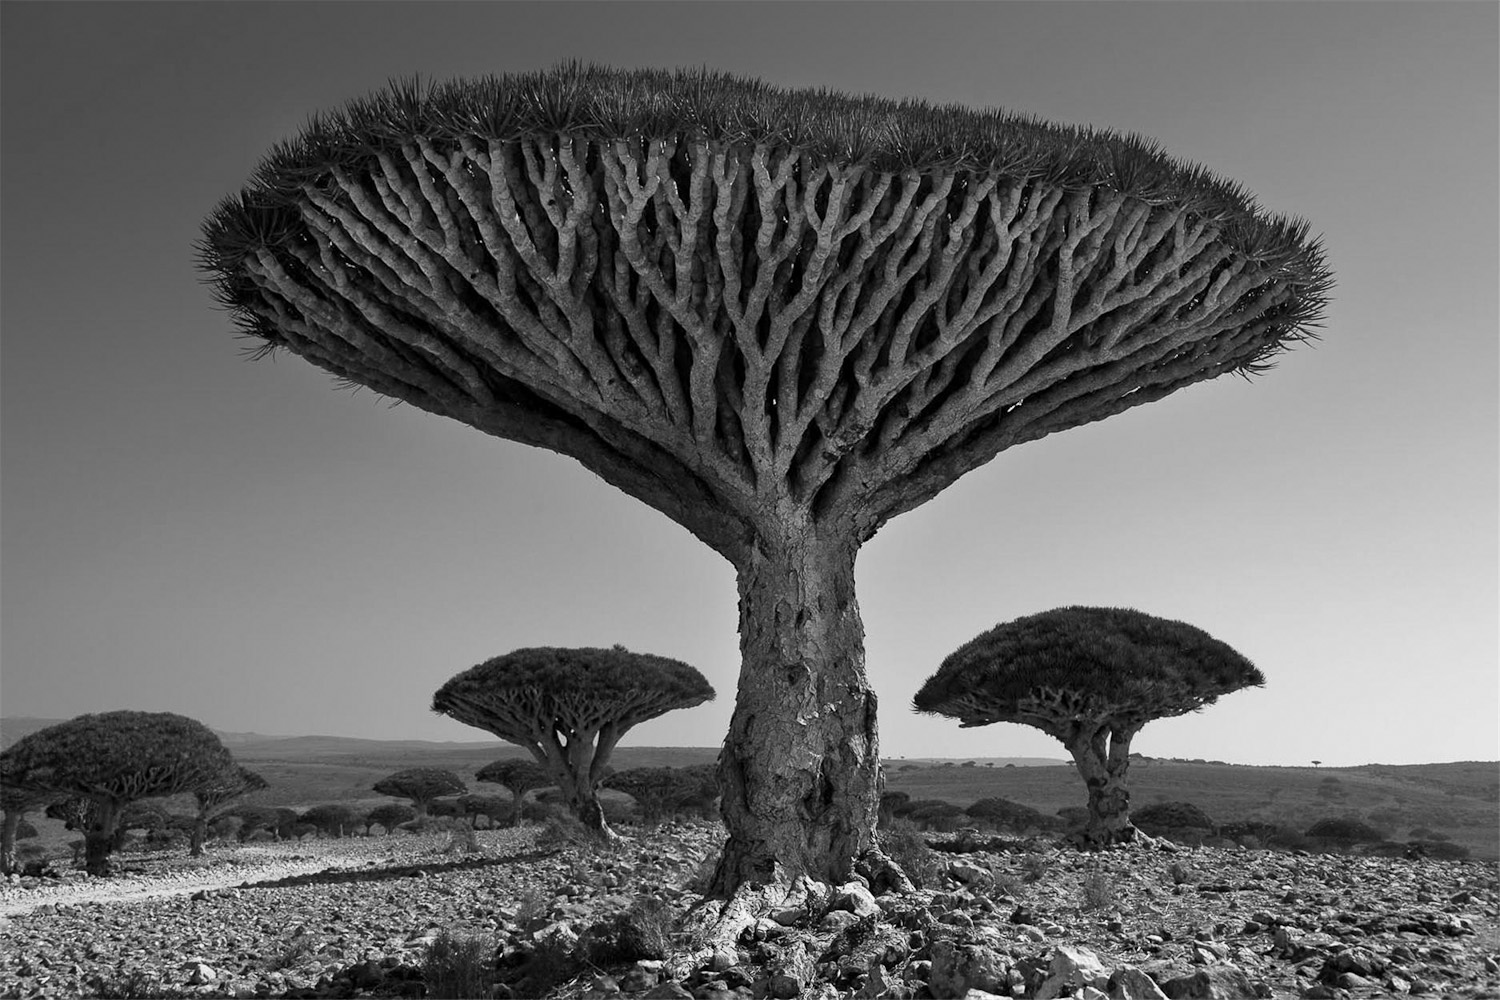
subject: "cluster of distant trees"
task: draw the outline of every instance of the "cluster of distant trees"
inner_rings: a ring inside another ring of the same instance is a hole
[[[109,873],[109,856],[124,845],[126,836],[136,829],[162,838],[176,831],[198,855],[211,828],[238,798],[265,787],[263,778],[237,764],[219,738],[203,724],[177,714],[120,711],[84,715],[30,734],[0,754],[0,806],[4,810],[3,834],[0,838],[0,870],[9,875],[17,867],[16,842],[26,813],[40,809],[84,834],[85,869],[96,876]],[[193,815],[171,816],[147,800],[191,793],[197,808]]]

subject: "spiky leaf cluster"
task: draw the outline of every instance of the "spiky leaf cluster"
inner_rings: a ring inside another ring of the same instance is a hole
[[[118,711],[84,715],[25,736],[0,756],[0,781],[7,785],[121,802],[193,791],[210,783],[234,764],[228,750],[209,728],[190,718],[171,713]]]
[[[676,709],[691,707],[714,698],[714,691],[699,671],[684,662],[616,647],[610,648],[525,648],[491,659],[451,678],[434,694],[433,710],[537,752],[560,733],[567,738],[609,730],[609,745],[630,727]]]
[[[460,777],[449,770],[437,768],[412,768],[396,772],[375,783],[371,788],[377,793],[419,802],[428,802],[440,796],[461,794],[467,791],[467,787]]]
[[[1112,722],[1131,730],[1151,719],[1180,715],[1214,702],[1219,695],[1265,682],[1262,673],[1234,649],[1194,626],[1128,609],[1074,606],[1051,610],[998,625],[952,652],[916,694],[913,704],[917,711],[958,718],[965,727],[1004,721],[1028,723],[1063,739],[1073,724]]]
[[[848,519],[862,538],[1007,447],[1113,414],[1223,372],[1253,372],[1317,323],[1330,282],[1320,249],[1303,222],[1264,214],[1238,186],[1166,156],[1151,139],[1055,125],[1013,114],[783,88],[712,72],[627,72],[580,66],[430,86],[404,83],[311,122],[301,135],[273,150],[245,191],[223,203],[206,223],[200,257],[238,323],[269,347],[285,346],[346,380],[507,438],[569,454],[615,485],[662,510],[735,561],[774,499]]]

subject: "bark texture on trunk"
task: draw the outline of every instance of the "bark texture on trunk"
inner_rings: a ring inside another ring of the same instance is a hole
[[[862,625],[855,597],[853,571],[857,545],[851,537],[829,542],[810,530],[773,544],[758,544],[738,571],[742,663],[734,712],[719,763],[721,814],[730,833],[710,890],[726,897],[742,885],[789,881],[801,875],[837,885],[852,878],[856,864],[874,851],[880,783],[875,697],[865,676]]]
[[[88,874],[96,876],[105,876],[109,874],[109,855],[114,848],[117,832],[115,828],[120,814],[118,803],[105,799],[95,800],[95,807],[91,823],[85,833],[85,869]]]
[[[1130,742],[1136,730],[1105,727],[1068,741],[1067,746],[1088,789],[1088,820],[1083,833],[1084,842],[1092,847],[1134,841],[1137,832],[1129,818],[1129,792],[1127,781]]]

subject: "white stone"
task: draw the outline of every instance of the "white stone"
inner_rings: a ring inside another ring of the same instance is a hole
[[[1102,987],[1108,984],[1108,971],[1095,953],[1085,948],[1074,946],[1061,946],[1054,952],[1049,968],[1049,976],[1036,993],[1036,1000],[1052,1000],[1071,995],[1082,986]]]

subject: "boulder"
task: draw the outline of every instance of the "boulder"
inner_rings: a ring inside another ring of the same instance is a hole
[[[853,913],[860,917],[875,916],[882,913],[882,909],[868,888],[860,882],[850,882],[840,886],[833,894],[830,906],[834,910],[845,911]]]
[[[1038,1000],[1048,1000],[1073,995],[1084,986],[1099,988],[1108,986],[1109,972],[1095,953],[1088,949],[1075,946],[1061,946],[1054,952],[1048,968],[1047,976],[1035,995]]]
[[[1191,975],[1174,978],[1161,983],[1161,990],[1169,1000],[1242,1000],[1259,996],[1258,992],[1243,971],[1232,965],[1225,964],[1210,966],[1199,970]]]
[[[1115,970],[1111,975],[1107,984],[1107,996],[1112,1000],[1167,1000],[1166,995],[1149,975],[1135,966],[1125,965]]]
[[[959,943],[949,939],[942,939],[933,943],[930,952],[931,966],[927,981],[930,992],[937,997],[963,997],[971,990],[1002,991],[1007,988],[1009,963],[1007,957],[984,945]]]
[[[778,1000],[790,1000],[801,995],[816,980],[816,964],[801,942],[795,942],[783,951],[771,976],[770,995]]]

